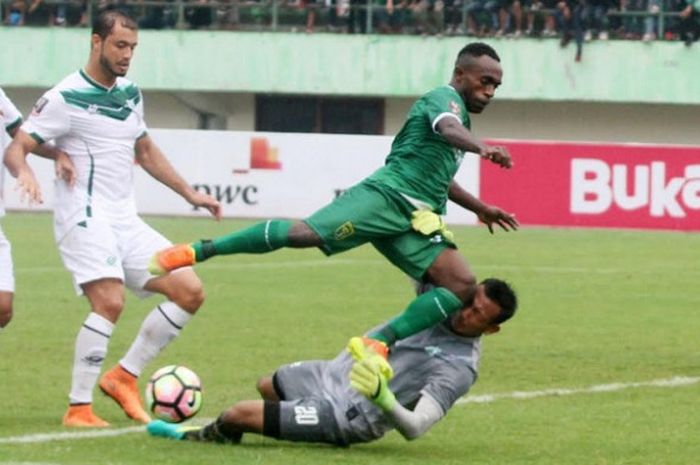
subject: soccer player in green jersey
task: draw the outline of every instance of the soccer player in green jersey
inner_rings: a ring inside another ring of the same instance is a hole
[[[431,283],[435,288],[416,297],[400,315],[362,340],[355,338],[354,350],[386,358],[387,346],[434,325],[472,300],[476,287],[476,278],[452,241],[441,217],[448,199],[473,212],[493,231],[493,223],[506,231],[517,229],[518,223],[514,215],[482,202],[459,186],[453,179],[466,152],[472,152],[505,168],[513,166],[510,155],[504,147],[487,145],[472,134],[469,113],[481,113],[492,99],[502,80],[502,70],[497,53],[486,43],[472,43],[465,46],[458,54],[450,83],[428,92],[413,105],[403,127],[395,138],[384,166],[326,206],[302,221],[270,220],[218,238],[170,247],[156,254],[151,263],[151,272],[163,273],[204,261],[214,256],[242,253],[265,253],[285,247],[297,248],[318,247],[327,255],[339,253],[369,242],[392,263],[414,279]],[[384,363],[383,368],[390,378],[391,367]]]

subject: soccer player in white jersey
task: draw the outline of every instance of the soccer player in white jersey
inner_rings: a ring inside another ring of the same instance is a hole
[[[290,441],[317,442],[345,445],[376,440],[394,428],[408,440],[421,436],[443,417],[459,398],[466,394],[476,381],[481,350],[481,335],[498,332],[501,324],[513,316],[517,307],[517,298],[511,287],[500,279],[486,279],[478,285],[473,300],[461,310],[453,313],[440,323],[399,341],[392,346],[388,359],[396,374],[389,382],[372,359],[364,358],[355,362],[346,351],[331,360],[298,362],[280,367],[273,375],[261,379],[257,386],[263,400],[240,401],[222,413],[217,420],[203,427],[181,426],[157,420],[147,426],[151,435],[184,440],[231,443],[240,442],[243,433],[254,433]]]
[[[11,246],[0,227],[0,328],[4,327],[10,322],[13,312],[14,279],[13,266],[11,254]],[[0,90],[0,117],[4,131],[11,136],[15,133],[22,121],[21,114],[14,105],[7,97],[1,88]],[[0,169],[0,217],[4,217],[3,189],[4,169]],[[4,148],[6,144],[4,134],[0,134],[0,146]]]
[[[12,318],[13,314],[14,280],[13,265],[11,253],[11,245],[0,228],[0,329],[8,325]],[[7,144],[5,137],[5,132],[12,137],[16,134],[23,120],[20,112],[0,87],[0,121],[5,131],[0,130],[0,148],[4,149]],[[48,144],[36,149],[35,153],[46,158],[55,159],[60,156],[67,156]],[[0,165],[0,219],[5,215],[3,198],[4,180],[4,168]]]
[[[141,422],[150,421],[138,393],[137,379],[146,365],[175,337],[204,302],[202,283],[192,269],[162,277],[153,276],[147,270],[148,261],[154,253],[171,243],[137,217],[133,191],[133,170],[134,160],[153,177],[177,193],[194,206],[207,208],[218,220],[221,206],[213,197],[196,192],[175,170],[148,134],[144,118],[142,94],[136,85],[125,79],[138,40],[137,25],[127,14],[117,10],[106,10],[95,19],[92,32],[90,56],[86,67],[68,76],[39,99],[29,117],[6,152],[5,162],[12,175],[22,181],[20,187],[32,200],[41,201],[41,190],[25,156],[45,141],[52,140],[71,157],[62,161],[61,168],[75,170],[76,183],[72,188],[65,183],[57,182],[54,221],[55,239],[64,264],[72,274],[77,293],[86,295],[92,309],[77,335],[69,407],[63,419],[65,426],[100,427],[109,425],[92,410],[93,391],[107,352],[108,341],[124,306],[124,286],[140,297],[159,292],[167,298],[147,315],[135,340],[119,363],[100,378],[99,387],[119,404],[129,417]]]

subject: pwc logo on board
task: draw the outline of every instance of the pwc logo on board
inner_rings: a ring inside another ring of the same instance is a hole
[[[250,142],[250,169],[234,169],[234,174],[243,174],[247,173],[251,170],[282,170],[282,163],[279,161],[278,148],[270,146],[267,138],[261,137],[251,137]]]
[[[689,164],[684,167],[681,176],[668,176],[666,161],[653,161],[647,164],[616,163],[610,164],[603,160],[592,158],[573,158],[571,162],[571,176],[570,209],[571,213],[596,215],[604,213],[614,206],[627,212],[646,208],[651,217],[685,218],[693,210],[700,210],[700,164]]]

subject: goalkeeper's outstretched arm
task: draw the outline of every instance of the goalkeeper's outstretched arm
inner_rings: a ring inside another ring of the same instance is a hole
[[[387,378],[380,373],[378,365],[371,359],[364,359],[354,363],[350,371],[350,384],[358,391],[379,407],[390,420],[396,428],[406,439],[411,440],[420,436],[444,416],[445,412],[436,400],[425,391],[421,391],[421,396],[413,410],[409,410],[396,401],[395,396],[388,386]]]
[[[443,409],[434,398],[427,393],[423,392],[418,402],[412,411],[404,407],[399,403],[395,402],[392,408],[384,411],[385,415],[389,418],[396,428],[405,439],[412,440],[421,436],[426,432],[438,421],[444,416]]]

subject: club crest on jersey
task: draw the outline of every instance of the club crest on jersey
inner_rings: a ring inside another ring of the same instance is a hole
[[[32,110],[32,114],[37,115],[39,115],[44,108],[48,102],[48,101],[49,100],[44,97],[42,97],[37,100]]]
[[[342,240],[352,236],[355,232],[354,225],[349,221],[344,223],[334,231],[334,240]]]
[[[455,101],[450,101],[449,105],[450,107],[450,111],[454,114],[460,117],[461,117],[461,108],[459,104]]]

